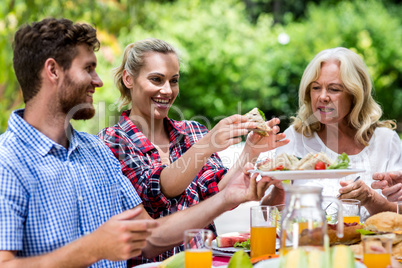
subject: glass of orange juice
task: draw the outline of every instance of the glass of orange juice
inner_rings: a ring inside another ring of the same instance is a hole
[[[361,204],[359,200],[355,199],[341,199],[342,206],[343,212],[343,219],[344,223],[360,223],[360,212]]]
[[[258,257],[267,254],[275,254],[276,250],[276,230],[278,218],[278,209],[274,206],[261,206],[256,206],[250,207],[250,225],[251,229],[250,234],[250,254],[251,258]]]
[[[393,241],[396,235],[392,233],[386,233],[388,234],[366,235],[362,235],[363,249],[363,262],[367,268],[385,268],[389,265],[391,265],[391,259],[392,247]]]
[[[211,268],[212,264],[212,246],[213,234],[211,230],[203,229],[189,229],[184,232],[185,261],[185,268]]]

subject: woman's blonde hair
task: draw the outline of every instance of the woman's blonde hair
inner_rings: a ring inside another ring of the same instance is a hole
[[[320,75],[322,64],[333,60],[339,63],[340,67],[340,77],[346,90],[352,97],[352,108],[348,117],[350,126],[357,130],[355,140],[363,145],[367,146],[370,139],[373,134],[376,127],[386,127],[392,129],[396,128],[396,123],[392,120],[379,121],[382,115],[382,110],[378,103],[372,98],[372,82],[366,66],[360,56],[348,49],[341,47],[323,50],[315,56],[313,60],[309,63],[304,72],[300,83],[299,92],[299,108],[296,117],[292,117],[294,127],[296,131],[307,137],[311,136],[314,132],[319,131],[323,127],[313,113],[311,105],[310,91],[311,83],[317,80]]]
[[[166,54],[171,53],[175,54],[180,62],[179,55],[177,51],[173,46],[166,42],[162,40],[154,38],[149,38],[127,45],[123,54],[123,57],[121,65],[114,69],[114,82],[116,86],[120,92],[120,96],[118,101],[119,105],[119,109],[126,105],[131,105],[131,96],[130,89],[126,87],[123,81],[123,73],[126,69],[128,73],[135,78],[137,77],[139,73],[141,68],[144,64],[144,57],[147,53],[154,52]]]

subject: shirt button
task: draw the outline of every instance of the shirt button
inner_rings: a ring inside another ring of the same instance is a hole
[[[78,200],[81,201],[83,201],[83,197],[82,196],[78,196]]]
[[[70,161],[69,163],[69,167],[72,168],[73,168],[73,165]]]

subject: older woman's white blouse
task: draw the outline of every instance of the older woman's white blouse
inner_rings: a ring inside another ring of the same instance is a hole
[[[350,163],[350,168],[361,169],[366,170],[364,172],[347,176],[340,179],[325,179],[295,180],[294,185],[309,185],[323,187],[323,196],[335,196],[339,194],[340,185],[340,181],[354,180],[358,175],[370,188],[373,181],[372,176],[375,172],[385,172],[389,171],[402,170],[402,151],[401,140],[396,132],[387,128],[381,127],[375,129],[374,135],[370,139],[369,145],[364,148],[361,152],[355,155],[349,155]],[[310,152],[314,153],[323,152],[327,154],[333,161],[340,155],[327,147],[316,133],[311,137],[306,137],[301,134],[296,132],[292,125],[284,132],[290,141],[287,145],[280,147],[276,149],[276,155],[285,152],[299,157],[303,157]],[[362,219],[366,219],[369,215],[366,209],[362,208],[361,213]],[[380,190],[376,191],[381,194]]]

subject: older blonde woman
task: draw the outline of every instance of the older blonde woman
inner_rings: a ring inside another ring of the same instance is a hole
[[[365,209],[361,209],[363,218],[383,210],[395,210],[394,205],[369,186],[373,181],[372,176],[374,172],[382,172],[402,169],[401,141],[394,130],[396,126],[394,122],[389,120],[381,121],[382,109],[372,97],[372,82],[366,66],[362,59],[354,52],[345,48],[339,47],[320,51],[308,65],[303,74],[299,89],[299,109],[290,127],[284,132],[291,143],[277,149],[278,154],[284,152],[302,157],[311,152],[324,152],[334,160],[343,152],[349,155],[351,168],[365,169],[363,174],[351,175],[343,179],[297,180],[293,184],[314,185],[323,187],[323,194],[335,196],[341,193],[341,199],[351,198],[360,200]],[[357,175],[361,176],[360,180],[353,182]]]

